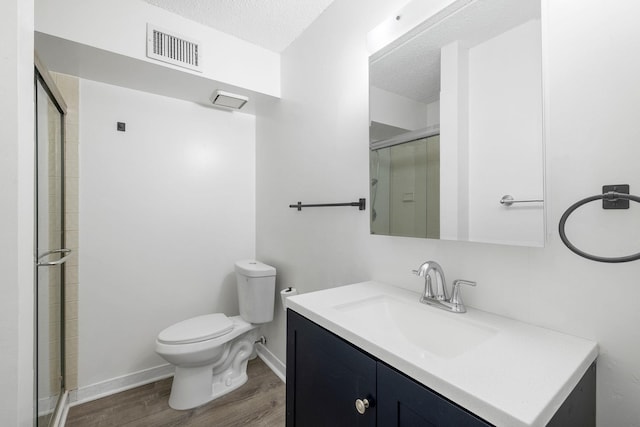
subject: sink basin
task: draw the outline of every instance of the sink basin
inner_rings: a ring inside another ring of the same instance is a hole
[[[376,330],[382,331],[412,346],[419,351],[425,351],[443,358],[454,358],[476,347],[494,336],[497,330],[465,320],[464,315],[442,312],[436,309],[423,305],[417,301],[413,304],[385,295],[379,295],[358,301],[336,305],[332,308],[352,317],[354,321]]]

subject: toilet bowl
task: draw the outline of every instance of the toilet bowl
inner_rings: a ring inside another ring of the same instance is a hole
[[[243,385],[248,379],[246,372],[248,360],[255,357],[254,343],[258,340],[260,324],[272,321],[275,296],[275,268],[252,260],[236,262],[236,274],[241,316],[228,317],[220,312],[199,316],[176,323],[160,332],[156,340],[156,353],[175,366],[175,372],[169,402],[171,408],[181,410],[194,408],[228,393]]]

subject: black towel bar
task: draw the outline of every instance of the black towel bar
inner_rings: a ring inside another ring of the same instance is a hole
[[[289,205],[290,208],[297,208],[298,211],[301,211],[305,207],[331,207],[348,206],[352,206],[357,207],[361,210],[365,210],[366,206],[366,199],[360,198],[358,202],[337,203],[327,204],[302,204],[300,201],[296,204]]]

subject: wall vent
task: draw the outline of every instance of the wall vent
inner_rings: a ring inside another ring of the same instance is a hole
[[[199,42],[180,36],[171,33],[147,23],[147,57],[200,72],[202,72],[201,68],[202,54]]]

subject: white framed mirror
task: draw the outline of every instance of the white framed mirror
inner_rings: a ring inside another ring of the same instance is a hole
[[[458,0],[369,57],[370,89],[370,174],[371,234],[378,234],[544,247],[545,226],[544,217],[543,77],[540,8],[540,0]],[[510,196],[513,203],[500,203],[504,196]]]

